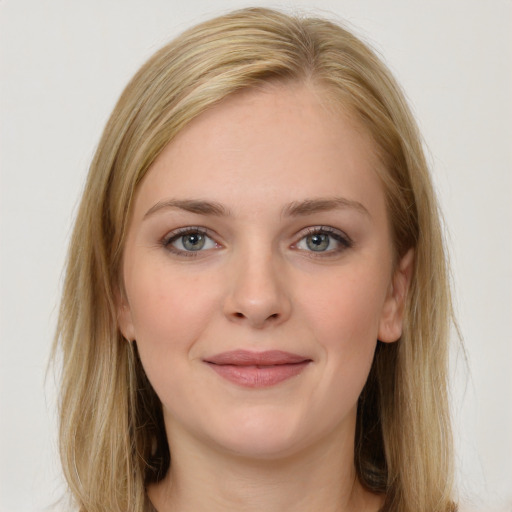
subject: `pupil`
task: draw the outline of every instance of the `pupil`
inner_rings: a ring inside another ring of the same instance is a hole
[[[329,235],[321,234],[315,234],[307,238],[307,244],[310,249],[314,251],[323,251],[328,248],[329,242]]]
[[[197,233],[193,233],[195,234],[190,234],[183,237],[183,246],[188,250],[196,251],[201,249],[204,245],[205,241],[203,235]]]

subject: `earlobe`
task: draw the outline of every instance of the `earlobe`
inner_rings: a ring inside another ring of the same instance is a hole
[[[394,273],[383,308],[379,326],[378,339],[383,342],[389,343],[397,341],[402,334],[403,316],[407,294],[410,284],[413,272],[414,264],[414,249],[410,248],[407,252],[401,259]]]
[[[131,311],[128,301],[124,293],[117,291],[116,293],[117,315],[117,319],[118,327],[125,339],[129,341],[136,339],[134,326],[132,318]]]

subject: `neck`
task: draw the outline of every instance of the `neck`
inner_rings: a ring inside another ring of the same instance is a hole
[[[179,433],[180,444],[171,443],[173,436],[169,439],[172,456],[171,468],[163,480],[149,488],[148,494],[158,512],[180,512],[184,511],[205,512],[257,511],[276,512],[284,510],[291,512],[309,512],[316,509],[325,512],[376,512],[382,504],[382,497],[370,493],[363,488],[357,479],[353,462],[353,437],[349,443],[344,433],[334,432],[318,443],[290,456],[271,459],[251,459],[203,445],[197,450],[197,440],[183,432]]]

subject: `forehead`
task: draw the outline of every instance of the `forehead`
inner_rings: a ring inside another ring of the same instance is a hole
[[[359,122],[345,111],[327,100],[328,96],[318,87],[295,84],[278,84],[256,90],[248,90],[232,95],[196,118],[169,143],[152,165],[139,187],[136,204],[146,204],[164,197],[202,197],[235,206],[251,204],[262,208],[266,206],[270,197],[275,201],[286,203],[316,196],[357,196],[349,199],[380,204],[383,194],[376,170],[381,165],[374,142]]]

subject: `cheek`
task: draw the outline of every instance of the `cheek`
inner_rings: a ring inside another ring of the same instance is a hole
[[[161,368],[163,361],[178,365],[184,354],[188,357],[193,357],[191,353],[195,342],[203,332],[215,311],[218,300],[214,292],[215,288],[206,284],[203,275],[201,279],[190,274],[177,271],[170,272],[167,265],[153,265],[148,268],[135,264],[136,271],[126,276],[126,290],[130,305],[131,314],[140,356],[150,381],[154,372],[167,371]]]
[[[332,277],[325,287],[317,287],[317,292],[309,295],[303,306],[304,313],[326,361],[325,369],[328,377],[327,381],[334,382],[337,389],[352,390],[350,393],[356,400],[365,382],[373,360],[373,356],[377,341],[380,317],[385,296],[386,282],[376,273],[368,272],[368,268],[359,271],[351,267],[350,272],[341,271]]]
[[[380,277],[363,268],[360,272],[352,269],[347,272],[338,272],[334,275],[329,276],[322,287],[316,286],[316,293],[308,293],[308,300],[303,303],[308,315],[323,334],[322,338],[331,342],[335,340],[343,345],[350,345],[357,341],[361,342],[365,339],[376,341],[379,323],[386,292],[386,285]],[[311,285],[308,289],[315,289]]]

